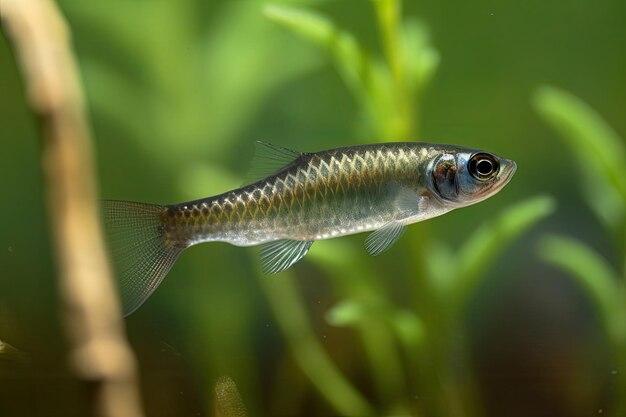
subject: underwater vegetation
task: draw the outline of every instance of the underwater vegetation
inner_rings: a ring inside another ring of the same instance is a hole
[[[538,255],[556,267],[564,270],[582,287],[597,308],[603,329],[610,342],[614,363],[612,374],[616,377],[614,391],[617,404],[611,414],[617,416],[626,414],[626,378],[624,370],[626,363],[626,179],[618,167],[626,165],[626,142],[586,103],[569,93],[552,87],[544,87],[537,90],[533,98],[536,110],[552,128],[556,130],[576,160],[581,192],[585,200],[604,227],[614,246],[614,253],[617,258],[614,265],[587,244],[570,236],[550,235],[540,241]]]
[[[359,393],[331,362],[309,331],[303,339],[302,329],[309,327],[303,307],[294,308],[300,302],[289,276],[279,284],[285,289],[278,293],[276,283],[263,283],[271,304],[299,365],[340,415],[428,415],[429,410],[437,410],[444,415],[462,415],[474,393],[466,391],[450,372],[448,355],[459,346],[455,336],[468,298],[490,264],[514,239],[554,210],[554,202],[550,197],[540,196],[514,205],[475,231],[454,251],[437,241],[425,245],[423,233],[411,243],[412,259],[404,259],[398,270],[413,271],[413,279],[420,282],[412,306],[397,307],[379,285],[374,271],[360,266],[353,250],[338,242],[327,250],[314,252],[310,256],[335,284],[342,286],[342,299],[327,312],[327,321],[334,326],[351,327],[360,335],[372,372],[378,403],[373,404]],[[415,109],[419,108],[419,99],[437,67],[440,57],[430,43],[427,30],[420,21],[402,18],[400,1],[373,2],[385,52],[383,57],[374,56],[364,50],[355,37],[318,14],[306,10],[272,6],[265,9],[267,16],[326,50],[361,109],[363,120],[370,121],[371,136],[392,140],[417,139]],[[418,398],[410,398],[410,390],[421,393]],[[298,316],[288,313],[298,310],[304,313]]]
[[[619,116],[617,86],[603,102],[594,91],[618,79],[608,68],[622,68],[608,58],[622,31],[620,6],[568,5],[457,4],[453,13],[447,4],[393,0],[317,2],[316,1],[187,2],[59,2],[71,28],[93,127],[102,197],[168,204],[217,194],[241,186],[256,139],[303,151],[395,141],[444,142],[492,150],[519,163],[514,179],[497,196],[472,207],[407,228],[403,238],[381,257],[366,256],[362,236],[320,241],[301,262],[276,276],[263,275],[258,250],[217,243],[192,247],[182,255],[161,286],[141,309],[125,320],[128,338],[138,361],[143,410],[150,416],[192,415],[228,417],[290,415],[510,417],[600,415],[618,417],[626,415],[626,185],[622,170],[626,157]],[[0,211],[0,264],[8,271],[0,276],[0,416],[37,415],[72,417],[90,415],[91,397],[68,369],[54,269],[54,245],[47,229],[41,196],[47,188],[39,177],[38,130],[24,101],[18,71],[12,66],[1,66],[0,80],[10,79],[0,113],[0,136],[9,139],[10,158],[1,154],[0,179],[8,194]],[[562,85],[599,106],[615,129],[579,97],[548,85]],[[0,39],[2,63],[15,60],[5,40]],[[586,52],[597,65],[575,65]],[[572,47],[549,47],[570,38]]]

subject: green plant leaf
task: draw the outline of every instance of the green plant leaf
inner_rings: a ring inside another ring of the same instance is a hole
[[[607,169],[617,169],[618,165],[626,163],[626,151],[622,140],[617,134],[589,105],[570,93],[552,87],[544,86],[537,90],[535,97],[535,105],[537,109],[555,129],[562,133],[575,150],[585,150],[594,153]]]
[[[367,57],[352,34],[339,29],[329,20],[320,14],[308,10],[272,5],[268,5],[264,10],[265,15],[270,19],[290,29],[306,39],[323,47],[331,53],[345,82],[353,91],[358,93],[363,90],[366,66],[368,61]]]
[[[362,304],[355,300],[346,300],[339,303],[333,307],[327,312],[326,317],[327,322],[332,325],[337,327],[352,325],[362,320],[365,315],[365,308]]]
[[[540,257],[551,264],[569,273],[594,301],[602,315],[609,335],[623,342],[626,338],[626,317],[624,309],[620,304],[619,296],[620,292],[618,287],[619,277],[617,273],[604,258],[580,241],[571,238],[552,235],[542,239],[538,247]]]
[[[436,241],[426,248],[427,254],[424,258],[427,274],[427,278],[435,289],[440,293],[441,293],[448,289],[455,274],[455,269],[454,254],[451,248],[442,242]]]
[[[377,16],[381,40],[386,55],[386,59],[394,78],[398,81],[403,82],[404,80],[405,64],[403,55],[404,51],[402,40],[399,36],[401,34],[402,10],[402,2],[398,0],[381,0],[372,2]]]
[[[482,274],[504,249],[509,244],[530,227],[553,212],[555,208],[554,199],[548,196],[538,196],[516,204],[503,211],[499,216],[483,225],[467,239],[458,252],[458,261],[456,273],[456,277],[452,280],[449,294],[457,309],[461,306],[469,293],[477,284],[478,279]]]
[[[364,119],[371,128],[371,132],[384,137],[389,137],[389,121],[394,117],[393,112],[395,100],[393,85],[394,81],[388,67],[379,59],[370,56],[361,46],[352,34],[339,28],[331,21],[322,15],[308,10],[272,5],[268,5],[264,10],[265,15],[270,19],[282,25],[322,48],[330,54],[341,77],[365,113]]]
[[[623,173],[623,168],[626,164],[626,149],[623,141],[611,127],[587,104],[570,93],[551,87],[544,86],[536,91],[534,97],[535,108],[552,127],[559,132],[567,145],[575,155],[583,175],[585,196],[599,217],[611,227],[615,227],[623,218],[626,208],[626,177]]]
[[[313,41],[325,43],[331,41],[337,32],[332,23],[328,19],[317,13],[308,10],[269,4],[264,9],[264,14],[269,18],[290,28],[304,37],[308,38]]]
[[[280,279],[273,280],[263,276],[259,276],[259,281],[268,299],[279,326],[281,327],[295,360],[301,368],[303,372],[317,388],[321,394],[335,409],[340,415],[373,415],[373,409],[364,396],[350,384],[348,380],[334,364],[315,336],[304,305],[296,289],[291,271],[285,271]]]
[[[399,310],[391,317],[393,326],[398,337],[402,341],[404,345],[414,348],[418,347],[425,339],[425,331],[424,324],[416,314],[409,310]]]
[[[346,326],[354,326],[358,324],[363,324],[367,325],[368,319],[382,319],[390,323],[391,327],[394,331],[402,343],[414,347],[418,345],[424,336],[424,327],[419,317],[409,310],[397,310],[380,306],[376,307],[354,299],[349,299],[340,302],[333,307],[327,312],[326,319],[329,324],[339,327]]]
[[[438,67],[440,60],[439,52],[430,44],[429,31],[425,25],[420,20],[408,18],[404,24],[404,38],[403,42],[404,54],[406,58],[407,74],[407,86],[412,94],[419,94],[432,78]]]

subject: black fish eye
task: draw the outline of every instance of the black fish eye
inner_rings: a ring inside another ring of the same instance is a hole
[[[479,180],[487,180],[492,178],[498,172],[499,168],[499,164],[494,156],[486,153],[477,153],[471,157],[468,166],[469,171],[471,175],[475,178]]]

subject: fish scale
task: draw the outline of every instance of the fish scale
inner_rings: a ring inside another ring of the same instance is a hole
[[[286,269],[305,256],[314,241],[373,230],[366,240],[366,250],[375,256],[388,249],[401,235],[406,225],[444,214],[451,210],[481,201],[496,193],[509,181],[515,170],[515,163],[485,152],[458,146],[411,142],[352,146],[313,153],[301,153],[262,143],[256,158],[258,165],[269,168],[246,186],[207,198],[166,206],[120,201],[104,201],[105,224],[112,243],[114,256],[119,278],[125,315],[137,309],[157,287],[183,250],[198,243],[220,241],[239,246],[261,245],[261,266],[264,273],[276,273]]]
[[[276,239],[314,240],[326,236],[339,236],[351,233],[355,230],[372,230],[393,219],[394,211],[381,212],[387,204],[384,185],[391,181],[402,182],[417,190],[420,179],[417,170],[411,170],[419,164],[419,154],[402,146],[378,146],[372,150],[349,148],[317,154],[304,154],[297,163],[268,178],[224,194],[193,202],[170,206],[167,211],[174,212],[173,228],[179,237],[188,236],[189,242],[224,241],[242,246],[252,245]],[[363,211],[355,219],[353,210],[364,204],[371,210]],[[366,221],[367,227],[359,227],[355,221]]]

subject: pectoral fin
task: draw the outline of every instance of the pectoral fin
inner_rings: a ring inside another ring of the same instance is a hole
[[[396,209],[402,213],[406,217],[411,217],[423,212],[428,208],[429,198],[425,196],[421,196],[414,190],[406,186],[395,183],[392,183],[388,185],[390,200]]]
[[[365,246],[368,253],[373,256],[376,256],[386,251],[400,238],[404,231],[405,227],[401,222],[395,221],[387,224],[380,229],[374,231],[365,239]]]
[[[304,257],[313,243],[313,241],[280,240],[264,244],[261,248],[261,260],[262,272],[269,275],[284,271]]]
[[[388,193],[389,199],[397,215],[396,220],[388,223],[381,228],[371,233],[366,239],[365,244],[367,252],[371,255],[376,256],[388,250],[403,234],[405,227],[402,220],[413,217],[425,212],[428,208],[429,202],[429,197],[419,195],[416,191],[409,187],[398,183],[393,182],[388,185]]]

